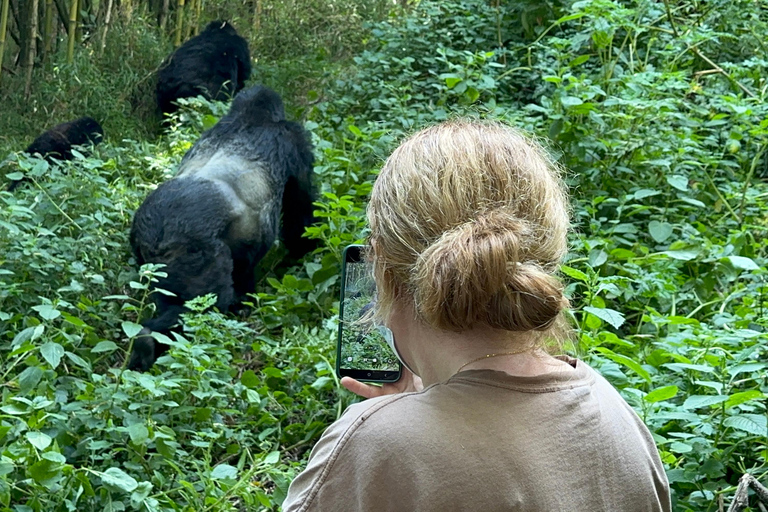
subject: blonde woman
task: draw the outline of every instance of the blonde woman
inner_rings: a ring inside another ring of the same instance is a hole
[[[397,355],[408,369],[398,383],[377,388],[345,377],[341,384],[369,400],[350,406],[342,417],[327,429],[312,451],[307,468],[293,481],[282,509],[287,512],[308,511],[482,511],[670,511],[668,482],[652,438],[645,425],[611,385],[581,360],[547,355],[544,348],[566,335],[562,314],[568,306],[560,281],[553,275],[566,252],[569,221],[567,194],[556,167],[538,145],[504,124],[473,121],[453,121],[426,129],[407,139],[388,159],[374,186],[368,210],[374,270],[378,293],[376,316],[392,330]]]

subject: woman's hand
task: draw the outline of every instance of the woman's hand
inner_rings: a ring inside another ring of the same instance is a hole
[[[422,379],[403,367],[400,379],[393,383],[386,383],[381,386],[377,386],[363,383],[350,377],[343,377],[340,382],[343,387],[352,392],[364,398],[370,398],[387,395],[409,392],[417,392],[423,389]]]

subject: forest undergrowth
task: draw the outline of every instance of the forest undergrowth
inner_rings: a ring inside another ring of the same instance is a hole
[[[203,130],[213,125],[228,109],[227,103],[188,100],[171,127],[158,137],[138,121],[113,116],[115,129],[128,125],[123,136],[111,135],[95,152],[59,166],[12,153],[3,166],[5,175],[31,177],[31,185],[0,195],[0,511],[110,510],[191,511],[277,510],[317,438],[354,398],[341,389],[333,371],[341,249],[366,237],[364,208],[379,166],[401,137],[423,126],[460,115],[502,119],[539,137],[567,171],[575,216],[571,250],[561,270],[573,308],[574,339],[567,349],[603,373],[650,427],[668,473],[676,511],[717,511],[728,505],[743,472],[768,484],[768,190],[767,23],[761,3],[749,0],[670,3],[641,0],[632,4],[598,0],[552,5],[459,0],[453,3],[423,0],[408,13],[370,24],[359,38],[367,40],[348,61],[330,60],[321,52],[256,63],[253,82],[275,87],[312,134],[316,150],[317,223],[307,232],[323,246],[296,267],[280,266],[282,248],[276,247],[261,264],[249,316],[242,320],[210,310],[211,297],[194,300],[182,335],[168,340],[172,347],[149,374],[125,370],[125,356],[150,306],[148,284],[156,268],[135,269],[127,238],[132,214],[153,187],[172,176],[176,166]],[[17,119],[19,136],[2,140],[2,148],[19,150],[20,135],[34,135],[30,119]],[[61,70],[71,80],[93,76],[98,84],[106,74],[82,65]],[[112,112],[111,98],[96,89],[76,99]]]

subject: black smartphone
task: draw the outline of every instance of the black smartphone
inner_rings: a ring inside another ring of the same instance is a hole
[[[400,377],[402,369],[398,358],[388,344],[386,336],[391,334],[385,326],[376,324],[373,320],[372,310],[376,296],[376,291],[371,264],[364,258],[367,247],[362,245],[350,245],[343,251],[342,284],[337,349],[336,372],[339,378],[347,376],[366,382],[396,382]]]

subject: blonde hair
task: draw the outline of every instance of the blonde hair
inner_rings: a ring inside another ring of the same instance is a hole
[[[396,300],[411,300],[419,318],[434,328],[458,332],[482,326],[509,331],[539,331],[553,335],[558,318],[569,305],[560,282],[554,275],[567,250],[567,235],[570,225],[567,195],[559,170],[540,145],[508,126],[497,122],[454,120],[422,130],[404,141],[387,160],[374,185],[368,208],[374,267],[378,288],[377,317],[385,321]]]

